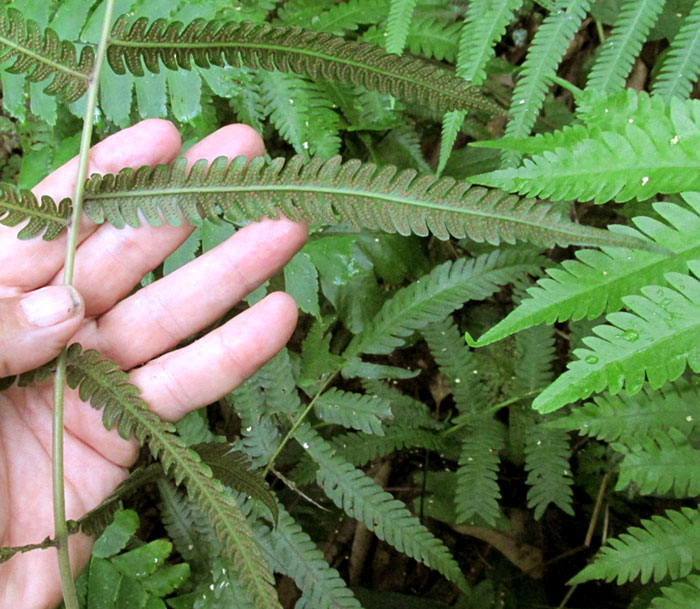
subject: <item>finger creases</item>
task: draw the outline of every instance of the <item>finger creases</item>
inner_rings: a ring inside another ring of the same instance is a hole
[[[162,356],[131,372],[132,382],[139,386],[143,397],[154,412],[164,419],[172,421],[179,419],[191,411],[215,401],[235,388],[278,352],[290,338],[297,320],[297,309],[294,300],[286,294],[277,292],[270,295],[216,330],[187,346]]]

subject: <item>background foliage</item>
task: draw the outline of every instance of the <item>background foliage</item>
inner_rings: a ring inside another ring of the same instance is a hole
[[[102,506],[71,527],[101,535],[79,585],[84,607],[264,607],[331,608],[380,607],[696,609],[700,598],[700,534],[698,445],[700,345],[700,106],[700,2],[696,0],[473,0],[467,3],[444,0],[207,0],[192,2],[119,0],[96,124],[98,139],[146,117],[167,117],[179,125],[186,147],[225,123],[243,121],[264,134],[268,156],[251,164],[197,166],[189,176],[181,165],[89,180],[85,211],[95,219],[116,224],[188,220],[198,225],[186,243],[142,281],[148,284],[214,247],[249,220],[280,211],[311,223],[311,240],[281,273],[248,297],[252,303],[270,289],[287,289],[304,313],[290,345],[231,395],[169,427],[152,416],[122,374],[92,351],[70,350],[68,381],[112,424],[150,449],[129,478]],[[101,19],[99,0],[13,1],[0,19],[3,106],[1,223],[25,224],[23,238],[55,238],[65,227],[71,202],[36,201],[26,190],[78,151],[84,88]],[[41,369],[18,379],[25,384],[43,377]]]

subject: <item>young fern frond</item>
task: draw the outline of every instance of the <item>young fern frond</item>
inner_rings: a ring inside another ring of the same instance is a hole
[[[538,272],[539,258],[530,252],[498,250],[472,259],[462,259],[455,262],[447,262],[437,266],[428,274],[414,283],[398,291],[385,304],[365,329],[354,337],[342,355],[347,358],[362,354],[386,354],[403,345],[407,337],[430,323],[439,321],[469,300],[482,300],[494,293],[501,286],[511,282],[523,273]]]
[[[437,538],[410,513],[402,502],[397,500],[363,473],[339,457],[331,445],[322,438],[307,425],[303,424],[296,431],[295,438],[318,464],[317,481],[334,504],[342,509],[350,516],[362,522],[381,539],[386,541],[398,550],[438,571],[445,577],[461,586],[466,585],[462,571],[441,541]]]
[[[369,434],[384,435],[384,430],[382,426],[382,419],[390,418],[392,415],[389,401],[378,397],[342,391],[335,388],[331,388],[318,397],[314,406],[316,412],[321,419],[327,422],[362,431]]]
[[[569,364],[567,371],[560,376],[535,399],[533,406],[542,412],[550,412],[576,400],[588,397],[591,393],[608,389],[614,394],[624,389],[629,396],[641,391],[646,376],[652,389],[657,389],[667,382],[677,379],[688,365],[693,371],[700,371],[700,284],[696,277],[700,277],[700,260],[687,263],[695,277],[678,273],[667,273],[666,280],[673,288],[649,285],[641,289],[642,295],[631,295],[622,299],[629,312],[615,312],[607,316],[608,324],[594,327],[595,336],[583,339],[588,348],[573,351],[579,359]]]
[[[11,73],[26,74],[28,81],[38,82],[50,77],[54,77],[44,90],[46,94],[58,96],[67,103],[74,102],[86,92],[94,66],[94,50],[90,47],[83,47],[78,60],[75,47],[72,43],[60,40],[55,32],[50,29],[43,30],[33,21],[24,19],[21,12],[13,8],[0,12],[0,61],[14,60],[13,64],[5,70]]]
[[[634,118],[626,120],[625,126],[616,131],[599,131],[593,126],[590,136],[575,143],[571,147],[545,152],[525,161],[522,167],[499,170],[470,178],[476,183],[501,188],[508,191],[558,200],[591,200],[601,203],[611,200],[622,202],[633,199],[644,200],[660,193],[674,193],[700,190],[700,151],[700,100],[681,100],[673,97],[666,113],[655,113],[652,120],[636,122]]]
[[[271,563],[273,570],[288,576],[293,579],[307,601],[308,605],[314,609],[362,609],[354,595],[335,569],[331,568],[325,560],[323,554],[309,537],[282,506],[279,506],[280,517],[276,526],[272,530],[262,526],[256,530],[256,537]]]
[[[700,1],[695,0],[690,12],[686,17],[679,31],[671,41],[669,51],[662,63],[658,76],[652,86],[652,94],[668,101],[673,97],[685,99],[689,97],[694,83],[700,74]]]
[[[184,483],[189,496],[207,516],[223,545],[223,554],[231,558],[236,566],[247,595],[258,609],[267,609],[279,606],[271,574],[246,520],[233,498],[212,475],[208,467],[202,463],[197,453],[186,447],[179,437],[173,433],[174,426],[159,419],[139,396],[139,389],[128,382],[128,376],[109,361],[102,359],[96,351],[82,351],[80,345],[72,344],[68,351],[67,382],[71,388],[79,390],[80,398],[96,409],[104,409],[103,420],[108,430],[116,425],[121,436],[128,439],[132,432],[139,443],[147,445],[155,458],[159,458],[165,471],[173,478],[176,484]]]
[[[388,53],[400,55],[402,53],[405,46],[413,13],[417,0],[391,0],[390,5],[389,14],[387,20],[385,47]]]
[[[613,27],[613,31],[603,44],[589,75],[585,90],[606,93],[610,93],[624,88],[626,79],[641,48],[664,6],[666,0],[626,0],[622,5],[620,13]]]
[[[652,605],[653,609],[694,609],[700,605],[700,575],[691,574],[684,580],[676,581],[660,590],[665,594],[663,598],[659,597],[655,598]]]
[[[619,466],[619,476],[615,490],[623,490],[633,483],[641,494],[668,494],[680,498],[697,496],[700,492],[700,465],[698,461],[699,451],[690,442],[687,436],[676,429],[670,429],[666,432],[662,431],[626,442],[629,446],[617,444],[612,447],[625,456]]]
[[[645,436],[655,436],[658,432],[675,428],[687,434],[693,431],[700,423],[700,413],[697,405],[700,401],[700,386],[682,378],[655,391],[647,386],[639,393],[633,396],[623,394],[613,395],[606,393],[595,397],[593,401],[574,409],[567,415],[549,423],[548,426],[571,430],[577,430],[580,435],[587,435],[609,442],[624,441],[628,438],[639,439]]]
[[[503,320],[480,337],[476,344],[482,346],[502,339],[514,333],[541,323],[551,323],[584,318],[593,319],[605,313],[622,309],[624,296],[634,293],[645,285],[664,283],[664,275],[669,272],[686,272],[688,260],[700,258],[700,195],[690,194],[685,197],[690,209],[668,202],[653,203],[652,207],[657,215],[666,220],[668,224],[646,216],[635,217],[632,221],[641,232],[672,255],[663,255],[645,251],[602,247],[602,251],[592,250],[580,250],[575,253],[577,260],[565,260],[560,267],[545,270],[548,276],[538,281],[536,286],[528,289],[528,297]],[[613,225],[608,227],[613,232],[633,235],[633,229]]]
[[[505,427],[491,415],[470,415],[470,421],[466,429],[460,452],[455,495],[455,505],[458,522],[469,522],[477,516],[493,526],[500,514],[499,501],[501,495],[497,480],[500,461],[499,451],[505,447]]]
[[[196,20],[187,25],[160,19],[150,23],[145,18],[134,21],[122,16],[114,25],[107,57],[112,70],[121,74],[127,70],[136,75],[143,75],[145,66],[151,73],[160,71],[160,61],[169,69],[191,69],[192,64],[205,68],[211,65],[247,66],[254,69],[277,70],[305,75],[313,79],[323,79],[360,86],[390,94],[409,103],[425,106],[441,113],[455,109],[476,109],[502,115],[500,107],[447,69],[416,57],[391,55],[381,48],[364,42],[347,40],[324,33],[293,27],[272,26],[265,23],[260,24]]]
[[[658,582],[669,576],[673,579],[687,576],[692,570],[700,567],[700,511],[685,507],[678,511],[667,511],[665,516],[657,515],[648,520],[642,520],[642,527],[632,527],[625,533],[609,541],[609,546],[603,548],[594,561],[568,583],[580,583],[594,579],[617,580],[619,585],[639,577],[643,584],[651,580]]]
[[[511,117],[506,128],[505,137],[521,138],[529,135],[544,101],[550,77],[554,76],[564,54],[585,16],[591,4],[591,0],[559,0],[555,5],[555,10],[546,17],[536,33],[522,68],[522,72],[514,90],[509,113]],[[503,156],[504,167],[514,166],[519,158],[514,152]]]
[[[233,222],[256,220],[266,216],[276,218],[280,212],[291,219],[320,224],[335,224],[342,219],[356,229],[382,230],[391,233],[427,235],[432,234],[441,239],[466,237],[495,244],[524,239],[547,247],[554,245],[605,245],[648,247],[644,241],[573,223],[552,206],[471,186],[448,177],[439,179],[428,175],[418,177],[413,170],[398,171],[392,165],[379,169],[373,164],[351,160],[344,163],[337,156],[325,162],[316,156],[310,161],[298,155],[289,160],[279,159],[269,162],[259,157],[247,164],[244,156],[230,162],[222,156],[208,168],[205,161],[197,162],[188,173],[184,158],[171,165],[122,170],[119,174],[94,175],[86,182],[85,213],[98,223],[108,221],[118,227],[140,225],[142,214],[153,226],[160,226],[164,220],[178,226],[183,218],[195,225],[201,224],[202,217],[216,219],[221,216]],[[30,192],[11,196],[14,204],[35,205]],[[61,223],[62,217],[57,215],[53,221]]]
[[[528,507],[534,510],[534,516],[536,520],[541,518],[549,504],[553,504],[569,515],[573,515],[573,481],[569,460],[569,436],[567,432],[555,429],[547,429],[541,421],[528,427],[525,432],[525,469],[528,473],[526,483],[529,487],[527,495]]]

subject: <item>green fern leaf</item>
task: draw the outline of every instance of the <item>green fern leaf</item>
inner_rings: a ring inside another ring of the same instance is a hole
[[[283,27],[260,24],[196,20],[186,26],[181,23],[157,20],[150,24],[146,18],[132,21],[124,17],[115,22],[107,57],[110,65],[116,73],[124,73],[127,69],[135,75],[143,75],[143,65],[151,72],[159,72],[159,59],[169,69],[191,69],[192,62],[201,67],[228,64],[234,66],[244,65],[253,69],[278,70],[360,86],[390,94],[409,103],[422,105],[442,113],[454,109],[478,109],[497,114],[503,113],[500,107],[446,69],[415,57],[389,55],[380,47],[295,27]]]
[[[656,435],[658,431],[675,428],[687,434],[694,430],[698,425],[696,404],[700,402],[700,386],[682,378],[655,391],[646,386],[641,393],[634,396],[602,394],[579,408],[574,409],[566,416],[550,422],[549,426],[570,430],[576,429],[580,435],[588,435],[604,441],[611,442],[628,438],[638,439],[648,435]]]
[[[700,511],[682,507],[680,511],[667,511],[665,516],[654,516],[650,519],[641,521],[643,528],[633,527],[618,538],[611,539],[608,547],[603,548],[593,563],[571,580],[570,584],[580,583],[594,579],[617,580],[618,585],[639,577],[643,584],[651,580],[660,581],[669,576],[674,579],[688,575],[692,569],[700,568]]]
[[[557,200],[593,200],[597,203],[613,200],[621,202],[632,199],[643,200],[658,194],[700,190],[700,154],[697,149],[700,142],[700,100],[680,100],[674,96],[665,115],[658,114],[649,122],[627,122],[623,132],[612,131],[592,132],[588,138],[580,140],[570,148],[561,148],[534,156],[518,169],[511,168],[471,177],[474,182],[524,194]]]
[[[275,357],[270,360],[257,372],[256,379],[264,391],[265,415],[283,414],[293,414],[299,411],[301,403],[296,387],[289,353],[285,347]]]
[[[602,49],[597,58],[589,75],[586,86],[587,90],[608,93],[624,88],[626,79],[639,52],[651,29],[662,10],[665,0],[625,0],[622,5],[620,13],[614,24],[612,33],[601,46]]]
[[[473,373],[476,366],[472,352],[467,347],[462,336],[450,317],[445,318],[428,325],[421,330],[435,361],[439,366],[442,373],[449,379],[456,408],[461,411],[475,412],[480,410],[486,405],[487,401],[483,384],[478,381]]]
[[[546,269],[547,277],[539,280],[536,286],[528,290],[529,297],[503,320],[484,334],[476,343],[480,346],[500,340],[513,333],[541,323],[551,324],[557,321],[576,320],[583,318],[594,319],[604,313],[618,310],[623,306],[622,298],[645,285],[662,283],[667,272],[685,272],[687,261],[700,257],[700,195],[690,193],[684,196],[690,209],[666,202],[654,203],[652,206],[657,215],[666,220],[668,224],[646,216],[636,217],[632,221],[643,234],[672,255],[664,255],[636,250],[605,248],[601,251],[580,250],[575,253],[577,260],[564,261],[559,268]],[[630,235],[637,234],[627,227],[610,226],[609,230]]]
[[[340,458],[329,444],[306,425],[301,425],[295,433],[295,438],[318,464],[317,481],[331,500],[350,516],[362,522],[381,539],[386,541],[398,550],[438,571],[448,579],[462,586],[466,584],[461,570],[444,545],[408,511],[403,503],[395,499],[362,472]]]
[[[406,41],[412,16],[417,0],[391,0],[389,13],[387,21],[386,40],[385,47],[388,53],[400,55],[403,51]]]
[[[679,31],[671,41],[668,53],[661,65],[658,76],[652,87],[652,94],[668,101],[673,97],[685,99],[689,97],[694,83],[700,74],[700,3],[696,0],[693,4],[690,12],[686,17]]]
[[[50,29],[42,30],[34,21],[24,20],[20,12],[12,7],[0,13],[0,61],[10,60],[14,59],[14,63],[7,69],[10,73],[26,74],[28,81],[38,82],[50,77],[54,77],[44,90],[45,94],[56,95],[68,103],[75,101],[85,93],[94,65],[94,54],[91,47],[83,47],[78,60],[75,47],[72,43],[60,40],[55,32]]]
[[[355,31],[361,25],[378,23],[387,17],[389,6],[389,0],[347,0],[349,1],[334,5],[328,9],[320,12],[316,8],[311,19],[305,19],[297,24],[311,29],[336,35],[342,35],[349,31]]]
[[[664,598],[655,598],[651,606],[655,609],[694,609],[700,605],[700,575],[690,574],[685,580],[673,582],[670,586],[663,587]]]
[[[501,495],[497,480],[500,461],[499,451],[505,447],[504,425],[490,415],[465,415],[469,422],[466,426],[460,452],[455,495],[455,505],[458,522],[468,522],[478,516],[492,526],[500,516],[499,502]],[[462,421],[460,416],[454,423]]]
[[[537,272],[538,258],[529,252],[497,250],[473,259],[462,259],[455,262],[447,262],[437,266],[428,274],[407,287],[397,291],[385,304],[365,329],[354,337],[342,356],[349,358],[362,353],[375,354],[386,354],[403,345],[407,336],[433,322],[439,321],[469,300],[483,300],[495,292],[501,286],[511,282],[522,273]]]
[[[404,394],[396,388],[378,380],[363,378],[361,384],[367,393],[390,401],[395,423],[414,428],[423,427],[427,429],[444,429],[444,423],[436,420],[431,410],[424,403]]]
[[[30,220],[21,230],[17,236],[21,239],[29,239],[41,235],[46,240],[53,240],[62,233],[70,221],[71,207],[70,201],[66,199],[57,204],[48,197],[43,197],[39,202],[29,190],[18,190],[7,184],[0,184],[0,224],[12,227],[16,226],[26,220]]]
[[[466,117],[466,111],[455,110],[445,114],[442,124],[442,128],[440,150],[438,165],[436,171],[437,176],[441,175],[450,157],[454,144]]]
[[[588,348],[573,351],[579,359],[569,364],[569,369],[535,399],[533,406],[542,412],[549,412],[571,402],[607,388],[614,394],[624,388],[629,396],[641,391],[646,375],[652,388],[657,389],[667,382],[677,379],[688,365],[693,371],[700,371],[700,283],[696,278],[678,273],[668,273],[665,278],[674,289],[658,286],[647,286],[641,289],[642,295],[634,295],[623,298],[624,305],[632,312],[615,312],[606,316],[609,324],[597,326],[593,331],[597,336],[583,339]],[[692,261],[687,264],[696,277],[700,276],[700,261]]]
[[[356,229],[365,228],[403,234],[434,235],[442,239],[468,236],[474,240],[495,243],[525,239],[548,247],[555,244],[606,245],[648,247],[644,241],[573,223],[554,207],[470,186],[465,182],[455,182],[452,178],[418,177],[413,170],[398,171],[390,166],[382,168],[352,160],[342,164],[338,156],[324,163],[319,157],[308,161],[299,155],[287,161],[278,159],[268,163],[259,157],[246,164],[245,157],[240,157],[227,167],[228,159],[220,158],[207,169],[205,161],[198,162],[188,173],[184,158],[171,166],[144,167],[136,171],[126,169],[116,175],[92,176],[86,184],[85,212],[96,222],[108,221],[118,227],[140,225],[140,211],[150,223],[158,227],[164,220],[178,226],[183,218],[198,226],[203,218],[217,219],[221,215],[234,222],[260,219],[264,216],[278,217],[280,212],[294,220],[305,220],[319,224],[335,224],[342,219]],[[31,202],[31,193],[21,197]]]
[[[159,419],[139,396],[139,389],[128,382],[128,375],[117,369],[114,363],[100,358],[99,353],[93,350],[85,351],[76,343],[68,349],[67,382],[71,388],[79,390],[80,398],[96,409],[104,409],[103,420],[108,430],[116,425],[121,437],[128,438],[132,432],[141,445],[147,444],[153,456],[160,459],[164,469],[172,476],[176,484],[185,483],[189,495],[208,517],[224,547],[224,555],[233,559],[248,596],[259,609],[280,607],[269,570],[244,517],[234,500],[212,476],[211,472],[194,451],[188,449],[174,433],[174,426]]]
[[[519,10],[522,4],[522,0],[474,0],[468,4],[465,17],[465,22],[459,38],[459,48],[457,58],[457,75],[474,84],[481,84],[486,78],[485,66],[494,53],[493,47],[505,33],[507,24],[513,19],[514,13]]]
[[[626,442],[632,446],[614,444],[613,448],[625,456],[619,466],[619,476],[616,490],[622,490],[634,483],[642,494],[669,494],[680,498],[698,495],[700,491],[700,466],[698,462],[699,451],[691,445],[686,435],[675,429],[671,429],[667,432],[657,432],[652,436],[643,437]]]
[[[509,112],[511,117],[506,128],[505,137],[521,138],[529,135],[544,101],[550,77],[555,75],[558,65],[591,5],[591,0],[559,0],[555,5],[555,10],[546,17],[536,33],[522,68],[521,74],[514,90]],[[512,153],[504,155],[503,162],[506,167],[515,165],[520,155]]]
[[[525,462],[525,469],[528,473],[526,483],[529,487],[527,495],[528,507],[535,510],[534,516],[537,521],[541,518],[549,504],[554,504],[566,513],[573,516],[573,493],[572,489],[573,481],[569,460],[569,434],[563,431],[547,428],[540,422],[530,426],[526,431]]]
[[[256,536],[271,563],[273,570],[291,577],[299,588],[310,607],[314,609],[362,609],[360,604],[335,569],[331,568],[325,560],[323,554],[311,539],[284,509],[280,506],[280,517],[275,529],[261,528],[256,531]]]
[[[342,391],[335,388],[331,388],[320,396],[316,401],[314,408],[319,417],[327,422],[359,430],[369,434],[384,435],[384,431],[381,420],[392,416],[389,401],[378,397]]]

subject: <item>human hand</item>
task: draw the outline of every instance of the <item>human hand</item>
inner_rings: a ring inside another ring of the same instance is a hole
[[[73,289],[60,286],[66,237],[48,242],[38,239],[19,241],[15,229],[0,227],[0,378],[30,370],[54,358],[65,344],[75,342],[97,350],[128,372],[152,410],[164,419],[175,420],[229,392],[284,346],[293,331],[298,311],[290,296],[276,292],[191,345],[165,354],[183,339],[208,326],[283,265],[304,244],[306,227],[284,219],[250,224],[226,242],[173,273],[127,297],[143,276],[173,252],[192,230],[191,225],[116,229],[109,225],[96,225],[86,219],[81,226]],[[10,389],[0,393],[0,547],[38,543],[53,533],[51,486],[51,383],[42,386]],[[80,401],[75,392],[66,391],[64,455],[67,518],[77,519],[101,502],[124,478],[137,456],[137,445],[104,428],[100,413]],[[172,123],[149,119],[106,139],[91,150],[89,173],[115,173],[122,168],[171,162],[180,150],[180,137]],[[52,549],[17,555],[0,566],[0,609],[41,609],[53,606],[61,599],[56,552]],[[187,159],[260,155],[264,147],[260,137],[247,126],[235,125],[221,129],[189,149]],[[59,199],[72,196],[77,166],[76,158],[46,177],[33,192]],[[80,533],[69,538],[74,573],[83,567],[90,556],[92,540]]]

